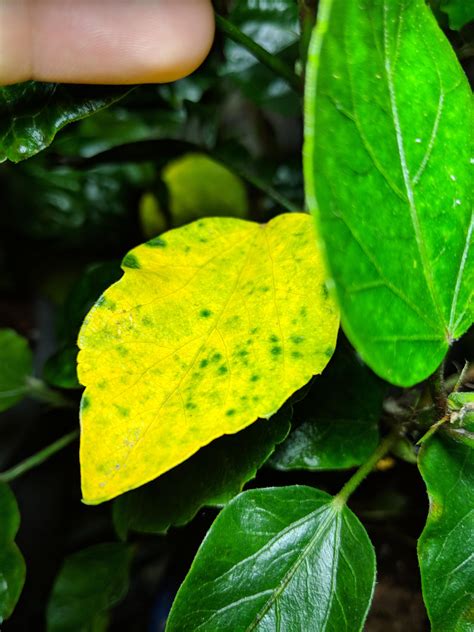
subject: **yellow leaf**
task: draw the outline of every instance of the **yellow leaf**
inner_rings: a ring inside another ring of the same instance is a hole
[[[303,213],[280,215],[265,225],[232,218],[206,218],[170,232],[132,250],[123,260],[124,277],[106,291],[86,318],[79,337],[79,379],[86,388],[81,407],[81,469],[84,501],[91,504],[102,502],[154,479],[190,457],[195,451],[222,435],[238,432],[258,419],[272,416],[290,395],[323,370],[333,352],[339,323],[337,309],[324,284],[325,272],[311,217]]]
[[[246,189],[242,181],[232,172],[222,165],[203,154],[191,153],[170,162],[163,170],[162,177],[168,188],[169,194],[169,207],[173,225],[179,226],[202,217],[204,209],[207,216],[217,215],[244,218],[248,217],[248,205]]]

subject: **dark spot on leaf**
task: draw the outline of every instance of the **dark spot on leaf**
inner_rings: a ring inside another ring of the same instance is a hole
[[[255,327],[250,330],[250,334],[252,334],[252,335],[256,333],[257,333],[258,329],[258,327]]]
[[[136,256],[130,253],[125,256],[125,257],[122,262],[122,266],[133,269],[138,269],[142,268]]]
[[[81,400],[80,408],[82,412],[86,410],[90,407],[91,403],[90,404],[90,399],[88,396],[84,395]]]
[[[167,242],[163,239],[160,237],[156,237],[146,242],[146,245],[150,247],[155,247],[164,248],[167,246]]]
[[[153,321],[149,317],[145,316],[142,320],[143,325],[148,327],[153,325]]]
[[[228,370],[227,366],[223,365],[221,365],[218,370],[218,374],[221,375],[227,374]]]
[[[222,355],[221,354],[217,352],[218,353],[214,353],[212,357],[212,361],[217,362],[222,359]]]
[[[188,410],[193,410],[197,408],[196,404],[195,404],[192,402],[188,402],[185,404],[185,408]]]
[[[200,316],[204,318],[207,318],[211,316],[213,312],[208,309],[202,309],[200,312]]]
[[[96,306],[99,307],[113,311],[115,310],[117,306],[115,302],[110,300],[104,296],[102,296],[96,301]]]
[[[303,354],[297,351],[292,351],[291,354],[292,357],[295,358],[301,358]]]
[[[236,411],[235,409],[230,409],[226,411],[226,416],[231,416],[235,415]]]
[[[294,344],[299,344],[303,342],[304,342],[304,337],[302,336],[293,335],[290,339]]]
[[[333,347],[328,347],[325,351],[324,353],[327,357],[331,357],[332,356],[334,352],[334,348]]]
[[[255,382],[259,380],[260,378],[260,376],[256,374],[253,374],[250,379],[251,382]]]
[[[130,413],[130,409],[119,405],[118,404],[114,404],[114,405],[118,412],[121,416],[128,417]]]
[[[282,347],[277,345],[276,345],[271,348],[271,353],[273,356],[277,356],[281,354],[282,352]]]
[[[117,350],[118,354],[122,357],[124,357],[128,355],[128,351],[125,347],[121,346],[117,346]]]
[[[325,284],[323,284],[322,287],[322,294],[325,299],[327,299],[329,295],[328,289],[327,288]]]
[[[265,293],[269,291],[270,290],[269,286],[261,286],[260,289],[261,292]]]
[[[304,319],[307,315],[307,308],[303,306],[300,310],[300,314]]]
[[[274,343],[279,341],[279,338],[275,335],[271,335],[269,339],[269,340],[271,340],[269,341]]]
[[[201,359],[200,365],[199,363],[200,368],[206,368],[204,367],[208,366],[208,361],[207,359],[203,359],[202,361]]]

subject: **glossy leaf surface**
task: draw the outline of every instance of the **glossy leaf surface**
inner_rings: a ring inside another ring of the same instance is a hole
[[[472,255],[472,182],[471,89],[460,65],[424,0],[325,0],[320,3],[319,25],[313,37],[307,76],[306,107],[305,176],[309,204],[318,219],[342,313],[342,326],[366,362],[381,376],[396,385],[410,386],[429,376],[440,363],[452,341],[460,337],[472,323],[472,289],[474,285],[474,265]]]
[[[23,558],[14,540],[20,524],[20,516],[15,498],[9,487],[4,483],[0,482],[0,624],[10,616],[20,596],[25,579],[26,570]]]
[[[181,465],[140,489],[132,491],[115,500],[113,511],[114,523],[120,537],[125,538],[129,530],[152,533],[165,533],[170,526],[181,526],[190,521],[203,506],[222,506],[241,491],[245,483],[254,478],[259,468],[265,463],[277,444],[286,437],[290,428],[291,406],[286,406],[269,420],[261,420],[235,435],[223,437],[205,447]]]
[[[154,179],[154,170],[152,166],[131,164],[115,165],[107,164],[96,168],[79,170],[63,166],[52,168],[39,157],[35,160],[25,162],[20,165],[6,165],[0,172],[0,181],[7,210],[0,218],[0,230],[6,227],[27,238],[37,240],[47,240],[58,249],[72,247],[76,249],[96,248],[108,249],[130,243],[130,235],[137,230],[133,211],[137,204],[142,187],[147,186]]]
[[[27,393],[27,389],[26,378],[32,374],[32,354],[27,340],[11,329],[0,329],[0,412],[6,410],[20,401]]]
[[[363,527],[349,509],[335,505],[331,496],[313,488],[296,486],[284,488],[270,488],[245,492],[229,503],[218,516],[201,546],[191,569],[176,598],[168,621],[167,632],[187,631],[214,632],[218,630],[273,632],[277,630],[296,630],[356,632],[362,629],[373,591],[375,580],[375,559],[372,546]]]
[[[84,501],[98,503],[153,480],[223,434],[234,434],[260,418],[270,418],[293,393],[324,369],[333,352],[338,328],[338,313],[325,288],[323,262],[316,246],[312,219],[306,214],[285,214],[264,225],[228,218],[208,218],[169,232],[133,250],[123,260],[124,277],[105,292],[86,319],[79,337],[78,373],[80,382],[87,387],[81,406],[81,467]]]
[[[438,432],[424,443],[419,454],[419,467],[426,484],[430,503],[430,509],[427,523],[419,541],[418,550],[424,599],[431,622],[433,632],[468,632],[474,628],[474,554],[473,550],[474,516],[474,447],[454,439],[442,431]]]
[[[293,428],[289,436],[277,449],[270,462],[272,466],[280,470],[304,469],[309,470],[345,469],[361,464],[372,454],[378,442],[378,422],[382,408],[382,402],[385,386],[352,352],[340,345],[324,373],[316,378],[309,393],[294,409]]]
[[[113,103],[129,92],[131,88],[117,87],[107,87],[75,86],[63,84],[30,82],[0,87],[0,162],[7,160],[17,162],[31,157],[50,145],[58,131],[68,124],[84,118]]]
[[[47,632],[73,632],[94,629],[94,624],[102,620],[104,614],[124,597],[128,589],[129,571],[131,552],[127,546],[117,543],[108,543],[90,547],[72,555],[67,558],[55,582],[47,609]]]

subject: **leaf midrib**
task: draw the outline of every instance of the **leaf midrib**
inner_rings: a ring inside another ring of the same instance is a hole
[[[404,140],[398,110],[395,87],[393,77],[393,71],[389,51],[389,47],[387,23],[388,6],[385,0],[384,0],[383,7],[384,68],[386,73],[390,102],[392,116],[396,139],[402,175],[407,195],[411,221],[414,231],[418,251],[422,265],[424,277],[440,323],[445,331],[449,340],[449,333],[441,309],[439,299],[435,290],[431,267],[429,263],[425,245],[422,234],[420,222],[405,151]],[[399,26],[402,20],[403,6],[402,4],[399,19]]]
[[[331,503],[321,509],[320,508],[305,518],[308,519],[316,517],[320,511],[327,511],[327,515],[318,527],[308,543],[284,576],[277,587],[273,591],[272,595],[264,605],[256,616],[254,620],[247,628],[245,632],[254,632],[261,621],[286,588],[296,573],[303,562],[316,544],[328,529],[332,521],[335,519],[339,537],[340,531],[340,524],[338,528],[340,520],[340,511],[337,511]],[[334,555],[331,570],[331,589],[330,593],[331,597],[329,601],[325,616],[326,621],[327,614],[330,610],[335,591],[333,589],[335,570],[337,566],[338,555]],[[324,632],[325,626],[321,632]]]

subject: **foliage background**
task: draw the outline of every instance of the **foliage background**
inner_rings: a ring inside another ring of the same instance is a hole
[[[74,344],[82,318],[96,297],[119,275],[118,261],[126,251],[152,235],[190,219],[173,209],[173,177],[163,168],[179,156],[198,151],[217,158],[239,177],[246,190],[250,218],[264,222],[282,210],[282,201],[291,209],[302,209],[304,199],[300,157],[302,138],[301,101],[288,85],[219,33],[207,63],[193,76],[174,85],[139,87],[106,109],[65,128],[49,148],[22,164],[0,164],[1,207],[0,214],[0,328],[11,327],[28,338],[33,346],[35,371],[56,385],[74,387]],[[25,587],[13,617],[4,626],[5,632],[42,628],[51,587],[65,556],[87,546],[116,539],[109,503],[95,508],[81,505],[77,445],[72,445],[43,466],[12,483],[23,518],[17,540],[29,568]],[[378,554],[378,586],[366,630],[428,630],[421,598],[415,542],[424,525],[427,509],[426,493],[422,480],[412,476],[413,464],[388,459],[385,470],[376,472],[354,496],[352,508],[363,519]],[[135,550],[129,594],[112,613],[110,630],[161,630],[169,605],[217,511],[201,510],[191,524],[158,537],[134,536]],[[77,410],[50,409],[29,399],[2,415],[0,427],[0,471],[28,456],[77,426]],[[266,48],[297,68],[300,54],[299,24],[295,2],[280,2],[277,9],[254,11],[245,3],[222,3],[217,7]],[[343,473],[277,471],[268,467],[249,486],[308,484],[335,494],[347,476]],[[471,24],[460,32],[450,31],[442,14],[440,18],[472,82],[474,78],[474,30]],[[201,190],[193,214],[228,202],[228,188],[216,177],[213,190]],[[449,359],[448,367],[474,354],[474,337],[472,331]],[[350,351],[342,333],[332,364]],[[78,403],[80,391],[68,388],[67,396]],[[197,186],[204,176],[190,174],[191,186]],[[348,383],[342,379],[339,386],[344,393]],[[241,201],[238,183],[234,194]]]

